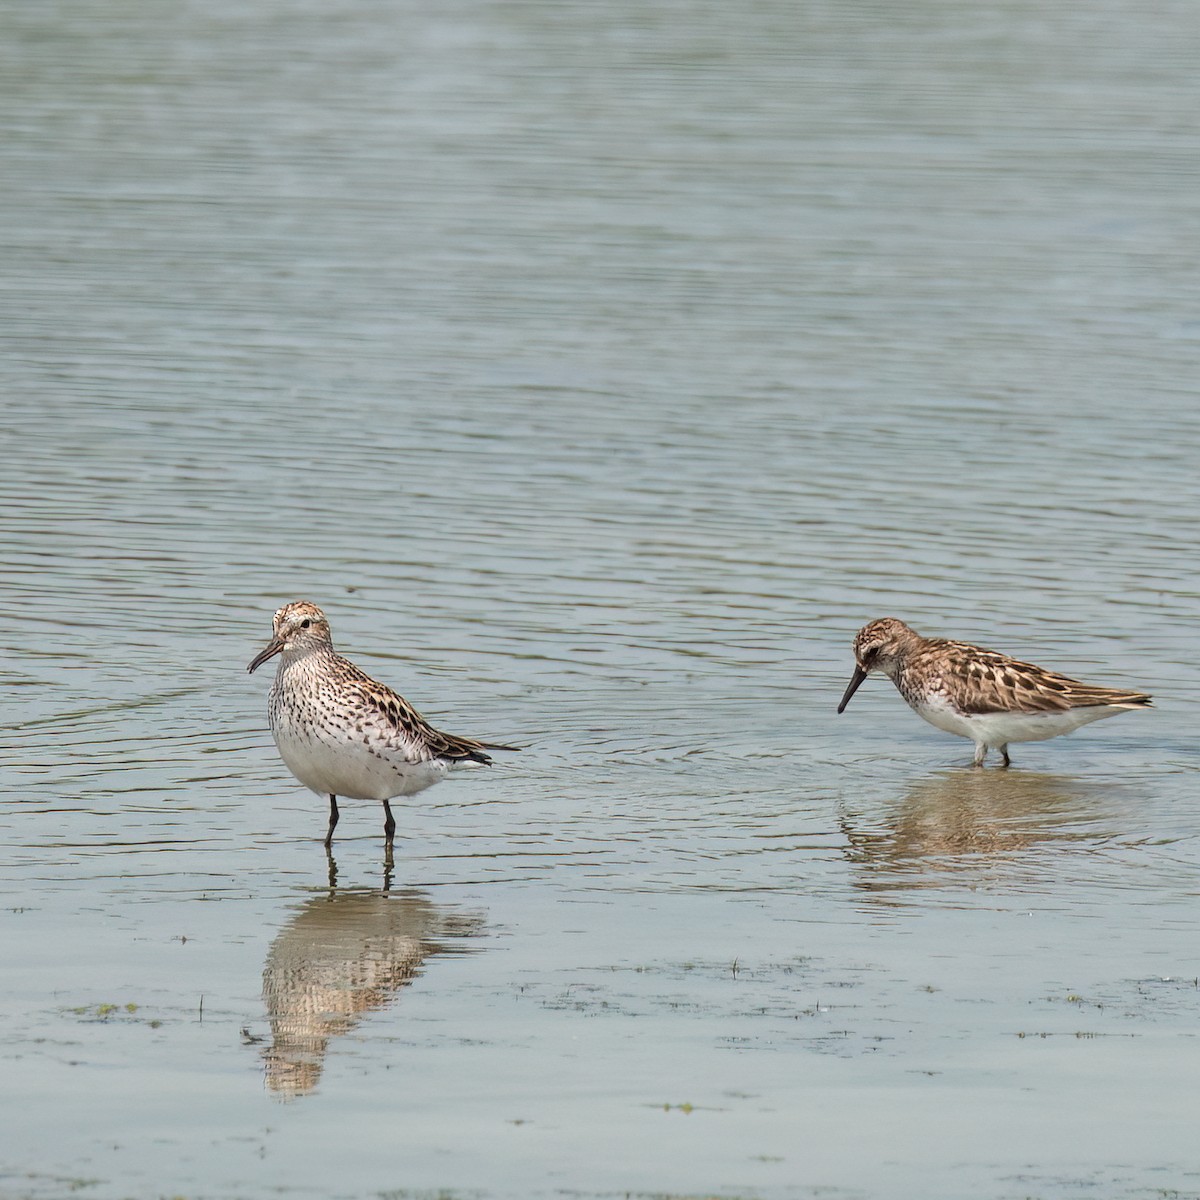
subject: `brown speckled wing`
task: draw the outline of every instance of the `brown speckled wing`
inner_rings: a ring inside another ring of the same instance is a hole
[[[355,681],[364,704],[372,708],[404,745],[406,758],[413,762],[442,758],[452,761],[472,761],[487,765],[493,760],[484,752],[489,749],[510,750],[514,747],[489,744],[444,733],[436,729],[403,698],[389,688],[364,675],[361,679]]]
[[[1002,654],[961,643],[944,643],[942,648],[954,677],[954,699],[959,710],[968,714],[983,714],[999,712],[1059,712],[1087,706],[1140,707],[1150,706],[1151,697],[1146,694],[1090,685]]]

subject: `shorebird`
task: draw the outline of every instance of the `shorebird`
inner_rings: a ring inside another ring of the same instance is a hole
[[[1152,707],[1151,695],[1090,685],[970,643],[923,637],[897,618],[882,618],[860,628],[854,642],[856,668],[837,710],[840,714],[871,671],[886,673],[910,707],[933,726],[975,742],[974,766],[982,766],[989,748],[999,749],[1004,767],[1009,765],[1008,743],[1042,740],[1069,733],[1087,723],[1127,710]]]
[[[396,827],[389,799],[416,793],[443,779],[452,767],[468,763],[491,765],[489,750],[509,751],[519,748],[482,742],[439,732],[396,692],[375,680],[334,650],[328,621],[320,608],[304,600],[283,605],[274,615],[272,640],[247,666],[250,673],[276,654],[281,657],[269,697],[269,722],[278,751],[291,773],[306,787],[329,798],[330,810],[325,845],[328,850],[339,818],[337,797],[381,801],[384,807],[386,844],[390,854]]]

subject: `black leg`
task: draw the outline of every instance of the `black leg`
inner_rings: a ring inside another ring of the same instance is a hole
[[[1002,765],[1005,769],[1010,766],[1010,758],[1008,750],[1007,744],[999,747],[1002,758]]]
[[[395,827],[395,822],[389,801],[385,799],[383,803],[385,811],[385,821],[384,830],[385,834],[384,879],[384,885],[383,889],[385,896],[390,889],[392,872],[394,864],[393,851],[393,843]]]
[[[327,849],[331,846],[334,831],[339,819],[339,813],[336,796],[331,793],[329,797],[330,805],[330,813],[327,833],[324,844]]]

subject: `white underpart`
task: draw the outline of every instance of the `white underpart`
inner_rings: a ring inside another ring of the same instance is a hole
[[[388,800],[396,796],[411,796],[444,778],[451,765],[442,758],[431,758],[426,762],[398,762],[368,755],[362,743],[311,742],[304,739],[291,739],[276,734],[275,743],[280,749],[280,756],[297,780],[322,796],[342,796],[354,800]]]
[[[281,756],[292,774],[305,786],[319,794],[380,801],[421,791],[445,777],[450,765],[446,760],[435,758],[419,762],[406,762],[399,753],[389,752],[387,747],[375,747],[378,756],[370,753],[361,736],[340,738],[326,730],[297,730],[284,723],[272,730]]]
[[[1124,709],[1110,705],[1083,706],[1059,711],[1025,713],[1009,712],[966,715],[958,712],[941,695],[910,705],[922,718],[939,729],[972,740],[978,746],[996,748],[1012,743],[1043,740],[1071,732],[1090,722],[1116,715]]]

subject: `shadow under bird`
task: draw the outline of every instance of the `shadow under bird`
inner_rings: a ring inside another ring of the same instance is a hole
[[[931,725],[975,742],[974,766],[982,766],[989,748],[999,749],[1004,767],[1010,765],[1009,743],[1043,740],[1073,731],[1090,722],[1128,710],[1153,707],[1150,694],[1089,685],[1060,674],[969,643],[924,637],[896,618],[882,618],[860,628],[854,642],[856,668],[837,710],[840,715],[869,673],[877,671],[887,675],[910,707]]]
[[[330,810],[325,846],[330,847],[339,816],[337,797],[382,801],[385,813],[384,833],[390,851],[396,827],[389,799],[414,794],[442,780],[452,768],[466,764],[491,765],[489,750],[510,751],[520,748],[483,742],[439,732],[398,694],[334,651],[328,621],[320,608],[304,600],[283,605],[274,615],[272,640],[247,666],[250,674],[271,657],[281,656],[269,697],[269,722],[278,751],[291,773],[306,787],[329,798]]]

